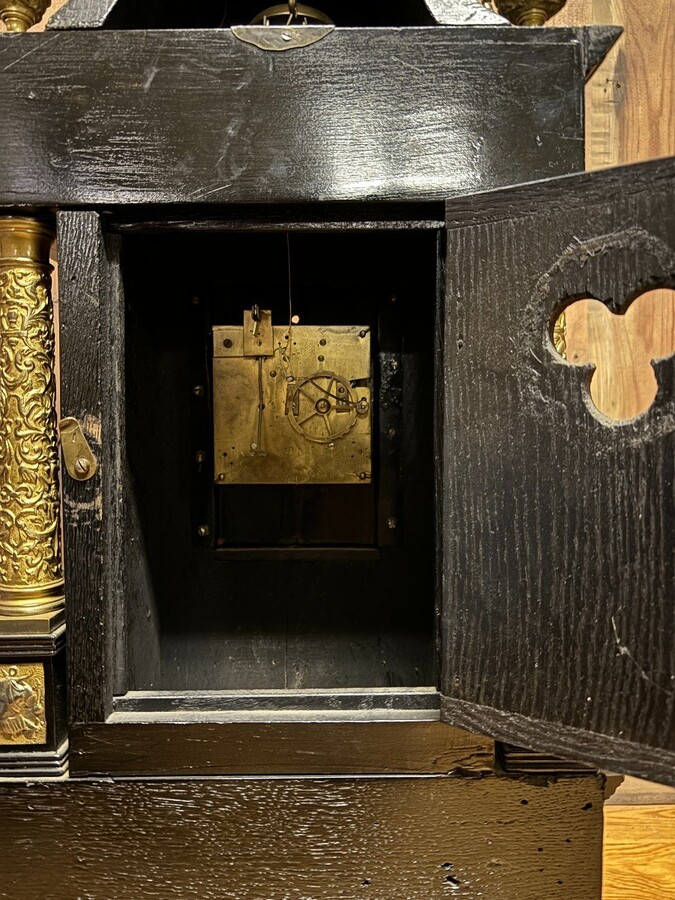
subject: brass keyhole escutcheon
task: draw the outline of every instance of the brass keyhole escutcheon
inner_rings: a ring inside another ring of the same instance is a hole
[[[572,365],[593,366],[589,387],[591,401],[601,415],[614,422],[627,422],[645,414],[653,404],[658,392],[658,383],[652,362],[675,354],[675,290],[663,288],[651,290],[640,295],[619,314],[613,313],[605,303],[593,298],[577,300],[566,307],[553,324],[552,338],[558,354]]]

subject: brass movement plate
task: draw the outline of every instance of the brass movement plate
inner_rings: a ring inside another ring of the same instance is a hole
[[[45,744],[47,739],[47,729],[45,713],[45,683],[44,666],[40,664],[1,664],[0,669],[0,746],[15,745],[34,745]]]
[[[273,354],[251,358],[246,326],[220,326],[213,328],[214,454],[214,477],[217,484],[254,484],[369,483],[371,479],[371,446],[370,329],[365,326],[273,326]]]

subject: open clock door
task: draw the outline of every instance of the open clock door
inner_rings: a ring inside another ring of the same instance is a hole
[[[441,536],[442,608],[442,718],[514,744],[667,783],[675,783],[675,253],[675,158],[596,173],[555,179],[448,202],[447,285],[440,386],[443,407]],[[618,377],[624,391],[653,381],[653,403],[621,410],[611,398]]]

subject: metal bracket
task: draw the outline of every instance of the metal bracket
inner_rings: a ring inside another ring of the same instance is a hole
[[[265,51],[285,51],[308,46],[322,40],[335,30],[335,25],[255,26],[247,25],[231,27],[233,35],[242,41],[253,45]]]
[[[64,462],[67,472],[75,481],[87,481],[97,473],[98,463],[88,443],[78,420],[72,417],[67,417],[60,420],[59,429]]]

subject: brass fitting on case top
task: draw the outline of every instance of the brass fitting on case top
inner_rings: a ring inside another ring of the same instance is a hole
[[[40,21],[51,3],[51,0],[0,0],[0,19],[4,24],[8,32],[24,32]]]
[[[566,0],[494,0],[498,12],[514,24],[518,26],[541,26],[564,7]]]

